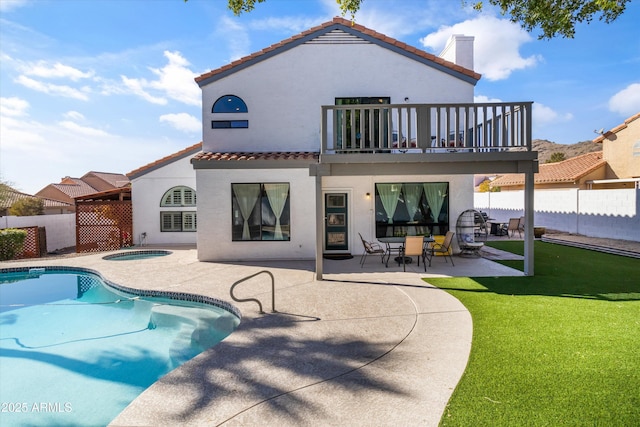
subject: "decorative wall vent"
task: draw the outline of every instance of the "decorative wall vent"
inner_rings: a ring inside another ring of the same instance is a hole
[[[309,41],[305,44],[370,44],[370,42],[341,30],[334,30],[330,32],[325,34],[324,34]]]

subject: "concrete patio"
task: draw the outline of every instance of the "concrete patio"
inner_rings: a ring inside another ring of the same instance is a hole
[[[368,258],[363,269],[359,264],[359,256],[346,260],[324,260],[325,281],[314,281],[314,261],[288,261],[239,264],[198,262],[195,248],[179,247],[169,256],[133,261],[109,261],[101,259],[107,253],[2,263],[2,267],[31,266],[74,266],[94,269],[113,282],[133,288],[167,290],[207,295],[232,302],[228,290],[235,281],[262,270],[269,270],[275,277],[275,299],[277,313],[271,313],[270,279],[264,274],[238,285],[236,292],[239,298],[256,297],[262,301],[266,314],[260,314],[256,303],[234,303],[244,314],[239,328],[222,342],[166,375],[146,390],[112,421],[112,426],[209,425],[276,425],[280,426],[323,425],[413,425],[436,426],[455,387],[465,369],[471,345],[472,323],[468,311],[454,297],[424,282],[422,278],[456,276],[522,276],[520,272],[483,258],[469,259],[454,257],[455,267],[438,256],[426,272],[415,263],[408,265],[406,274],[392,259],[387,269],[375,256]]]

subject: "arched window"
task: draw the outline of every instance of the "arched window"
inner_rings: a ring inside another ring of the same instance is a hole
[[[197,228],[197,213],[195,209],[184,210],[176,209],[160,211],[160,228],[162,232],[186,232],[190,231],[195,232]],[[184,186],[177,186],[168,190],[162,197],[160,207],[172,208],[191,207],[195,208],[196,204],[196,192],[192,188]]]
[[[161,202],[161,207],[175,207],[192,206],[196,206],[196,192],[192,189],[188,187],[184,186],[177,186],[179,187],[174,187],[167,191],[163,196]]]
[[[248,109],[246,103],[240,98],[234,95],[226,95],[219,98],[214,104],[212,108],[212,113],[218,114],[219,113],[248,113]],[[220,120],[211,120],[211,129],[229,129],[248,128],[248,119],[229,119],[226,117]]]
[[[248,111],[247,107],[244,101],[240,98],[234,95],[226,95],[219,98],[214,104],[212,109],[212,113],[247,113]]]

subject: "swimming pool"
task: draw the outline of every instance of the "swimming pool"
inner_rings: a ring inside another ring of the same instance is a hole
[[[154,258],[169,255],[173,252],[165,250],[134,250],[136,251],[119,252],[119,253],[107,255],[102,258],[105,260],[113,260],[117,261],[130,260],[138,260],[150,258]]]
[[[162,376],[228,336],[239,325],[240,313],[230,304],[207,297],[172,292],[138,291],[106,282],[97,272],[86,269],[59,267],[0,269],[0,394],[2,402],[0,421],[3,425],[106,425],[145,389]]]

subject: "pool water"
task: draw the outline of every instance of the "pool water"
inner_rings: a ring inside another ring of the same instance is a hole
[[[118,253],[109,255],[103,257],[103,259],[108,260],[118,261],[135,260],[139,260],[164,256],[171,254],[171,251],[161,250],[138,250],[140,251],[122,252]]]
[[[107,424],[144,390],[165,374],[225,338],[239,323],[238,317],[223,309],[207,304],[152,297],[134,297],[105,286],[98,276],[83,272],[33,270],[19,273],[0,273],[0,410],[0,425],[26,425],[39,426],[62,425],[102,426]]]

